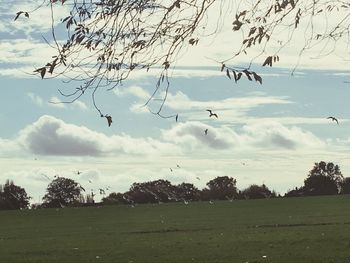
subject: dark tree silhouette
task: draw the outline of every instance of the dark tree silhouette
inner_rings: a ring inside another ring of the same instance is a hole
[[[347,38],[350,32],[349,3],[339,0],[321,1],[305,0],[290,0],[272,1],[268,0],[250,1],[242,1],[232,9],[232,1],[198,0],[175,0],[171,1],[155,0],[126,1],[122,0],[111,1],[107,0],[86,1],[76,0],[44,0],[42,6],[49,5],[51,12],[43,22],[52,23],[52,40],[47,40],[56,51],[56,55],[48,59],[47,63],[34,71],[42,77],[62,76],[78,83],[69,93],[60,93],[67,98],[67,102],[72,102],[84,94],[90,93],[95,106],[101,117],[112,117],[103,113],[95,102],[95,92],[101,88],[113,89],[118,86],[134,72],[140,70],[147,71],[151,68],[158,70],[159,76],[154,93],[148,104],[155,95],[163,95],[163,100],[155,114],[161,115],[161,111],[167,96],[169,86],[168,71],[175,65],[183,50],[195,48],[199,41],[205,41],[207,36],[214,35],[219,31],[221,24],[213,30],[206,28],[210,10],[218,9],[232,19],[230,23],[234,41],[240,43],[240,49],[231,51],[226,59],[216,62],[224,75],[236,82],[243,78],[262,83],[262,78],[251,68],[254,63],[265,66],[271,66],[279,61],[281,52],[297,34],[304,40],[297,55],[302,58],[302,53],[310,49],[319,51],[318,57],[326,56],[334,51],[339,43],[343,40],[347,43]],[[54,15],[55,5],[69,6],[70,14],[61,20],[61,27],[55,27]],[[23,16],[29,19],[36,14],[27,10],[19,10],[14,16],[16,21]],[[251,62],[246,65],[237,65],[237,59],[250,55]],[[59,33],[64,30],[68,34],[62,39]],[[343,54],[348,54],[345,44]]]
[[[216,177],[215,179],[211,180],[206,184],[207,188],[202,190],[202,198],[205,200],[210,200],[208,199],[217,200],[225,200],[234,198],[237,196],[236,179],[227,176],[223,176],[221,177]]]
[[[276,197],[276,193],[272,192],[265,184],[262,184],[261,186],[254,184],[248,187],[241,192],[241,196],[247,199],[258,199],[267,198]]]
[[[63,207],[69,205],[74,205],[75,203],[79,203],[80,198],[81,194],[81,188],[80,184],[71,179],[62,177],[58,177],[49,184],[47,188],[47,192],[43,198],[44,202],[43,206],[50,207]]]
[[[309,173],[308,177],[304,180],[304,195],[327,195],[338,194],[340,191],[343,178],[342,174],[338,165],[334,165],[332,162],[328,163],[322,161],[315,164],[313,168]]]
[[[27,194],[24,188],[23,188],[19,186],[15,185],[13,181],[7,180],[5,184],[4,185],[0,185],[0,209],[23,209],[28,208],[30,198]]]
[[[350,194],[350,177],[346,177],[341,183],[341,193],[344,194]]]
[[[176,186],[175,187],[175,195],[177,200],[188,201],[198,201],[200,197],[200,192],[193,184],[187,183],[182,183]]]
[[[108,205],[126,204],[128,204],[128,203],[125,198],[123,194],[122,193],[118,193],[112,192],[114,193],[110,193],[107,197],[102,198],[102,203]]]
[[[168,202],[176,200],[175,188],[169,181],[160,179],[159,180],[142,183],[133,183],[130,189],[126,194],[128,198],[132,200],[136,203],[151,203]]]
[[[304,195],[304,188],[302,187],[294,187],[296,188],[288,191],[286,192],[288,193],[285,193],[284,197],[300,197]]]

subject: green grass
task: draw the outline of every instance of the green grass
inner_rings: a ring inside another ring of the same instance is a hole
[[[180,204],[140,205],[133,208],[126,206],[116,206],[97,208],[46,209],[34,211],[0,211],[0,262],[71,263],[86,262],[145,263],[198,262],[203,263],[230,262],[289,262],[293,263],[350,262],[350,196],[328,196],[323,197],[295,198],[225,202],[217,202],[210,204],[206,202],[192,203],[188,205]]]

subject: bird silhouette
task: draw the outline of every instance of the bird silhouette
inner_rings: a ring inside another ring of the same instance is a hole
[[[177,168],[181,168],[180,167],[177,163]]]
[[[334,121],[339,125],[338,119],[332,116],[328,116],[330,117],[327,117],[327,119],[332,119],[330,120]]]
[[[175,119],[177,123],[178,121],[178,114],[176,114]]]
[[[173,169],[171,168],[169,168],[172,173],[173,171]]]
[[[101,189],[99,189],[100,195],[105,195],[105,193],[104,189],[99,188]]]
[[[206,136],[208,133],[208,129],[204,129],[206,130],[204,132]]]
[[[213,116],[217,118],[218,118],[218,115],[217,114],[212,112],[213,111],[209,109],[205,110],[209,112],[209,117],[213,117]]]

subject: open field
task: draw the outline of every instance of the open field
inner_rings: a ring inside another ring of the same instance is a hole
[[[333,196],[327,197],[292,198],[263,200],[254,200],[227,202],[178,204],[140,205],[133,208],[128,206],[115,206],[99,208],[87,208],[51,209],[32,211],[0,211],[0,262],[31,262],[35,263],[72,262],[96,262],[137,263],[206,262],[210,263],[219,262],[303,262],[307,263],[316,262],[350,262],[350,196]]]

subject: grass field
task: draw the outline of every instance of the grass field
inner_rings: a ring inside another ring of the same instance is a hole
[[[190,262],[212,263],[219,262],[282,262],[304,263],[318,262],[350,262],[350,196],[295,198],[260,200],[246,200],[230,202],[216,202],[212,204],[205,202],[181,204],[141,205],[135,207],[123,206],[116,206],[97,208],[46,209],[34,211],[0,211],[0,262],[14,263],[19,262],[47,263],[58,262],[62,263],[77,262],[153,263]]]

